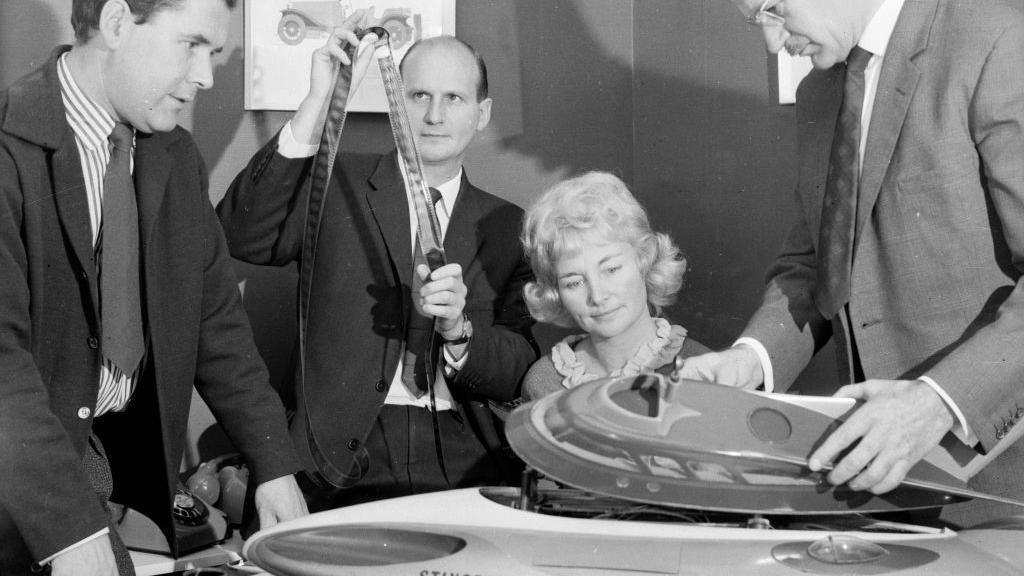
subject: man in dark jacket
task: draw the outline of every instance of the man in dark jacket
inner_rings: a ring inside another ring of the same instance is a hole
[[[107,500],[123,503],[153,518],[166,534],[172,533],[172,506],[194,384],[251,465],[256,487],[256,503],[264,527],[306,512],[293,472],[300,469],[285,428],[284,412],[255,349],[222,233],[208,200],[206,172],[190,134],[175,125],[179,111],[201,90],[212,86],[211,57],[224,45],[232,0],[74,0],[75,46],[59,48],[43,67],[0,94],[0,463],[0,574],[29,574],[33,564],[49,564],[54,575],[132,574],[131,561],[110,525]]]
[[[506,480],[498,431],[485,402],[517,397],[521,378],[536,356],[521,289],[532,276],[518,243],[522,210],[469,184],[462,162],[475,135],[488,124],[491,106],[484,63],[470,46],[450,36],[423,40],[411,48],[402,64],[406,107],[423,162],[426,182],[433,190],[448,264],[432,272],[417,260],[416,223],[403,183],[401,159],[396,155],[339,155],[318,226],[316,264],[308,269],[308,313],[304,322],[304,360],[295,382],[296,413],[291,423],[292,435],[314,483],[326,489],[328,498],[310,502],[321,507],[448,488],[496,483]],[[218,209],[233,256],[255,264],[285,265],[315,256],[301,246],[307,226],[308,171],[324,123],[318,112],[331,91],[330,72],[335,60],[347,61],[341,47],[358,40],[343,29],[314,55],[311,90],[289,124],[251,162],[236,179]],[[410,336],[426,318],[426,332],[435,318],[432,345],[416,345]],[[420,381],[426,376],[435,376],[432,393],[425,393]]]

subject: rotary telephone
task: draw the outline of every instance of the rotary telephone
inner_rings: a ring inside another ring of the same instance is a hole
[[[168,555],[176,558],[222,541],[228,536],[228,523],[224,513],[208,505],[179,483],[174,498],[173,513],[175,542],[171,544],[154,521],[132,508],[111,503],[114,513],[114,524],[119,535],[129,549]]]

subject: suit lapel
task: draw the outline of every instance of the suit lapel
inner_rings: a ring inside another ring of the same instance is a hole
[[[859,241],[863,230],[876,202],[909,108],[910,102],[921,73],[913,60],[927,46],[932,22],[937,8],[937,3],[908,0],[905,4],[888,45],[878,83],[865,151],[859,189],[856,230],[855,238]]]
[[[366,201],[381,233],[402,284],[411,285],[412,273],[412,239],[410,234],[408,204],[396,153],[382,157],[374,172],[369,178],[370,188],[366,195]],[[475,194],[477,190],[469,183],[464,172],[458,197],[451,211],[451,216],[445,236],[444,245],[447,261],[458,263],[466,270],[475,257],[479,248],[477,233],[477,224],[481,214]]]
[[[81,162],[73,134],[68,130],[66,139],[53,156],[53,171],[52,176],[55,199],[62,228],[81,267],[89,272],[91,279],[90,290],[94,307],[98,310],[98,289],[94,255],[93,235],[88,204],[87,194],[82,174]]]
[[[444,245],[447,261],[451,263],[459,263],[466,274],[479,248],[479,241],[477,237],[477,225],[481,215],[476,195],[477,190],[469,183],[464,170],[459,194],[452,209],[451,216],[445,236]]]
[[[410,230],[408,204],[396,153],[392,153],[382,157],[373,173],[369,178],[370,188],[367,192],[365,199],[384,241],[402,284],[411,285],[412,273],[412,240]]]
[[[63,46],[54,50],[46,65],[9,90],[9,112],[4,119],[4,131],[40,146],[54,151],[50,167],[52,190],[62,231],[78,263],[90,276],[90,291],[94,308],[98,310],[98,289],[94,258],[93,236],[86,190],[77,146],[73,132],[68,124],[62,99],[56,61],[69,47]]]

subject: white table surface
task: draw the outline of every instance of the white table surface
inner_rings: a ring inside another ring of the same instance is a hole
[[[189,570],[197,570],[198,575],[204,573],[199,569],[216,567],[225,575],[266,575],[267,573],[243,561],[240,553],[244,542],[236,530],[231,537],[222,543],[181,557],[176,559],[165,555],[135,551],[130,552],[137,576],[156,576]],[[211,574],[218,573],[211,570]]]

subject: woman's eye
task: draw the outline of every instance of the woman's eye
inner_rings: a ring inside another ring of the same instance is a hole
[[[563,282],[563,289],[573,289],[578,288],[582,285],[582,281],[577,279],[578,280],[570,280]]]

